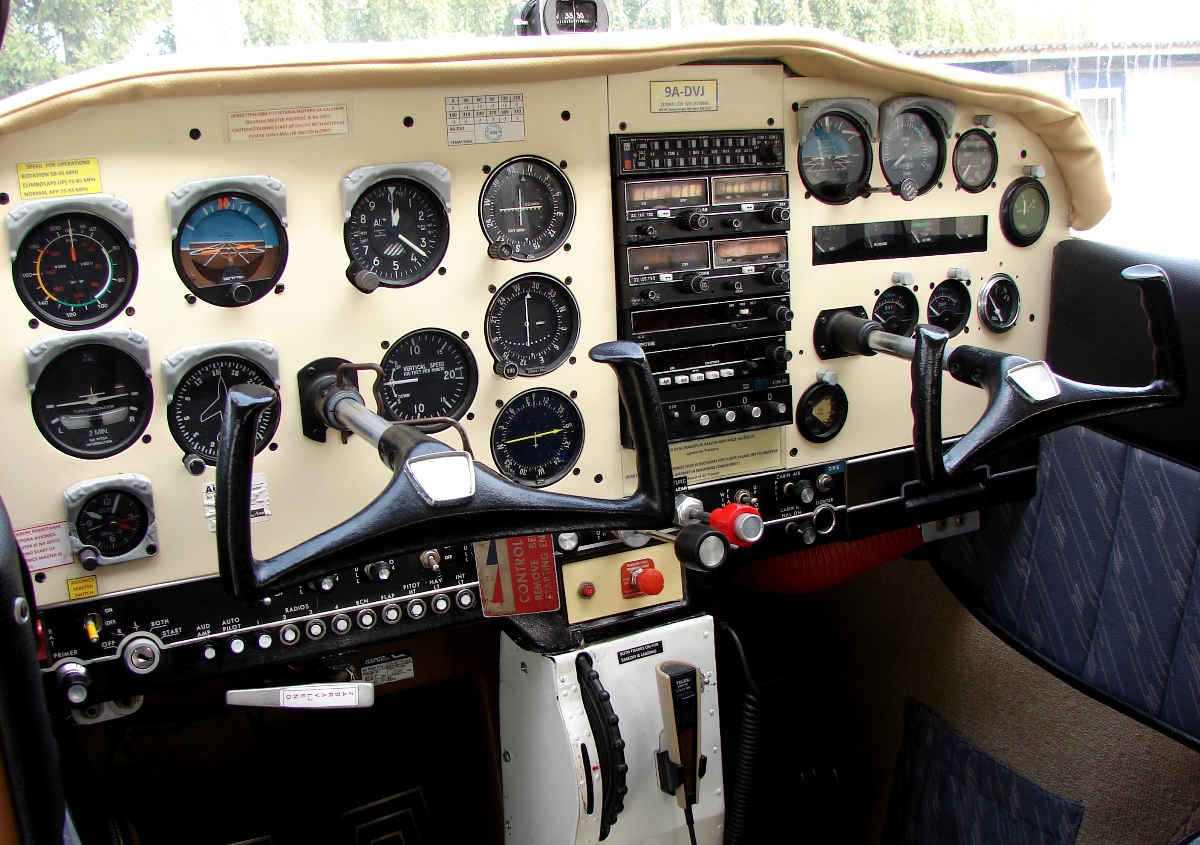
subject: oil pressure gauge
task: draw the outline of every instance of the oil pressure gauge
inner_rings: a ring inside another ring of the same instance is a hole
[[[143,475],[126,473],[81,482],[73,485],[64,492],[69,538],[71,549],[85,569],[93,570],[98,566],[121,563],[156,555],[159,550],[151,482]]]

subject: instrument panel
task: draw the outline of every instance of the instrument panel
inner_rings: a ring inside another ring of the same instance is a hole
[[[978,345],[1042,358],[1051,250],[1067,233],[1066,188],[1042,140],[1011,114],[984,114],[972,104],[826,78],[794,77],[778,64],[723,64],[551,81],[331,90],[165,97],[95,107],[0,137],[0,191],[6,191],[12,286],[0,286],[0,395],[5,403],[0,491],[31,549],[39,605],[49,606],[212,576],[216,571],[212,493],[217,434],[228,386],[249,381],[279,389],[281,405],[259,423],[253,537],[260,558],[284,550],[358,512],[388,480],[372,449],[305,431],[296,386],[310,363],[327,357],[379,365],[382,414],[393,420],[448,418],[422,427],[457,445],[451,420],[465,428],[478,459],[519,484],[590,496],[618,498],[634,485],[613,375],[586,355],[594,344],[623,337],[643,345],[660,391],[676,475],[710,507],[735,500],[760,502],[776,552],[845,537],[857,459],[911,446],[907,365],[892,359],[827,357],[814,340],[814,325],[825,308],[860,307],[900,335],[930,321]],[[591,538],[588,555],[560,545],[573,622],[626,610],[619,588],[577,600],[610,553],[618,570],[637,547],[617,538]],[[14,163],[96,157],[103,191],[58,199],[21,199]],[[310,108],[346,115],[340,131],[289,137],[238,130],[246,113],[284,121]],[[947,434],[968,429],[983,409],[982,393],[947,380],[944,421]],[[70,525],[63,493],[74,485],[136,474],[154,487],[99,486]],[[656,98],[665,80],[718,93],[694,110],[664,111]],[[418,561],[413,596],[472,590],[474,577],[458,570],[452,585]]]

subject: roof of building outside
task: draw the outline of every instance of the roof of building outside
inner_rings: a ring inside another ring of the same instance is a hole
[[[951,62],[975,62],[1008,61],[1036,58],[1041,59],[1051,59],[1085,57],[1095,57],[1099,55],[1122,56],[1148,56],[1163,57],[1200,56],[1200,41],[1188,41],[1164,43],[1148,42],[1093,42],[1086,42],[1003,45],[958,46],[905,51],[916,57]]]

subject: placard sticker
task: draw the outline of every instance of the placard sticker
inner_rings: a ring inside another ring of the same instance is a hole
[[[677,113],[718,111],[717,79],[700,80],[650,81],[650,113]]]
[[[98,587],[96,575],[90,575],[83,577],[66,580],[69,600],[74,600],[90,598],[94,597],[98,595]]]
[[[474,548],[484,617],[507,616],[559,610],[561,602],[557,568],[554,555],[552,536],[548,535],[536,535],[475,543]]]
[[[451,146],[525,141],[523,95],[518,93],[452,97],[445,98],[447,142]]]
[[[102,189],[98,157],[82,158],[23,163],[16,164],[20,196],[23,200],[38,199],[101,193]]]
[[[232,142],[338,135],[349,134],[349,123],[348,108],[346,104],[333,104],[227,113],[228,138]]]
[[[696,485],[718,479],[747,474],[782,469],[784,456],[781,431],[778,427],[671,444],[669,448],[673,473],[676,478],[684,477],[687,484]],[[637,486],[636,454],[632,449],[622,449],[622,458],[625,495],[631,495]]]
[[[265,474],[256,472],[252,477],[251,502],[251,523],[263,522],[269,520],[271,515],[269,496]],[[209,531],[216,533],[215,509],[215,483],[208,483],[203,486],[202,500],[206,519]]]
[[[280,688],[279,693],[279,706],[285,708],[299,708],[303,709],[326,708],[357,707],[359,703],[358,687],[353,684],[323,684],[316,685]]]
[[[376,686],[399,681],[415,678],[413,659],[410,652],[398,652],[390,654],[373,657],[363,661],[360,668],[361,679]]]
[[[14,532],[28,569],[32,572],[72,563],[72,557],[69,544],[67,522],[61,521],[20,529]]]

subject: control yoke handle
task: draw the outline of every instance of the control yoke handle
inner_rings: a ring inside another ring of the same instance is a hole
[[[671,524],[674,513],[674,496],[667,438],[652,377],[641,348],[634,343],[619,341],[597,345],[589,353],[592,360],[612,366],[634,440],[639,481],[637,489],[628,499],[608,500],[552,493],[512,483],[464,453],[430,437],[411,425],[393,424],[368,411],[353,388],[343,388],[333,397],[337,403],[321,409],[322,417],[335,427],[358,432],[377,444],[381,459],[394,471],[390,482],[374,501],[346,521],[271,558],[260,560],[253,557],[250,516],[251,482],[258,417],[279,399],[274,390],[258,385],[239,385],[229,389],[218,455],[216,479],[216,518],[219,570],[226,593],[243,600],[257,599],[328,574],[391,556],[442,546],[503,537],[584,530],[653,529]]]

